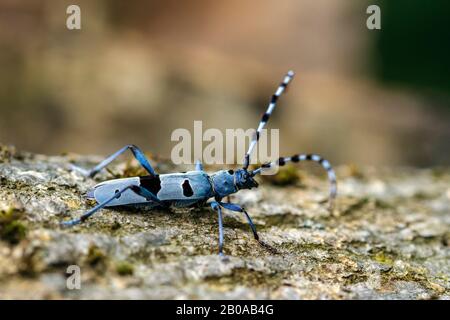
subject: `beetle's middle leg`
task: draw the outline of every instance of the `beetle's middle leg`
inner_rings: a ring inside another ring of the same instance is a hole
[[[203,168],[203,166],[200,160],[196,160],[195,167],[195,171],[204,171]]]
[[[108,157],[93,168],[89,170],[84,169],[74,165],[70,166],[75,170],[86,176],[93,177],[100,171],[107,166],[119,156],[126,151],[129,150],[131,151],[136,159],[146,170],[150,175],[156,175],[156,173],[141,149],[134,145],[127,145]]]

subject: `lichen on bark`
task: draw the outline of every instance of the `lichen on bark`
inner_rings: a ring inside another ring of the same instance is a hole
[[[94,204],[84,199],[83,194],[99,181],[141,172],[134,161],[117,162],[112,165],[110,172],[102,172],[94,179],[87,179],[69,170],[68,164],[72,161],[88,166],[100,161],[100,157],[72,155],[48,156],[20,152],[11,147],[1,146],[0,154],[0,298],[106,298],[167,299],[183,298],[206,299],[433,299],[448,299],[450,295],[450,170],[446,168],[424,169],[400,168],[380,169],[350,166],[337,167],[339,193],[336,211],[331,214],[326,208],[327,188],[324,176],[311,174],[299,165],[297,174],[291,167],[282,180],[262,179],[259,189],[239,192],[231,198],[235,202],[244,205],[252,217],[263,240],[277,249],[276,253],[262,247],[254,240],[244,217],[232,212],[225,212],[225,254],[230,258],[225,262],[217,256],[218,234],[216,214],[209,209],[170,210],[152,210],[119,208],[103,210],[81,225],[66,229],[58,227],[61,220],[77,216]],[[67,267],[74,264],[81,266],[81,290],[70,290],[66,287]],[[159,160],[157,167],[158,172],[185,171],[167,161]]]

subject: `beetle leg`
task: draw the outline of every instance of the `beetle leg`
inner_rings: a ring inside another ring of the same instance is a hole
[[[203,171],[203,166],[200,160],[197,160],[195,164],[195,171]]]
[[[130,150],[139,163],[143,166],[150,175],[156,175],[156,174],[153,168],[150,164],[144,153],[135,145],[127,145],[113,154],[108,157],[93,168],[89,170],[84,169],[74,165],[70,165],[72,169],[86,176],[93,177],[100,171],[108,165],[113,161],[119,156],[127,150]]]
[[[257,240],[260,245],[265,248],[274,253],[277,253],[276,249],[272,247],[263,241],[259,239],[259,236],[257,232],[256,227],[253,222],[250,216],[244,208],[236,204],[220,202],[220,205],[226,209],[237,212],[241,212],[244,213],[253,233],[255,240]]]
[[[139,186],[133,185],[131,189],[132,189],[132,191],[141,196],[147,198],[145,199],[153,201],[155,202],[162,206],[165,206],[163,202],[159,199],[158,200],[157,196],[145,188]]]
[[[62,226],[73,226],[80,223],[84,221],[98,211],[103,208],[109,203],[115,199],[120,197],[120,195],[129,189],[130,189],[134,192],[159,204],[165,206],[154,194],[147,190],[141,187],[134,185],[129,185],[117,191],[114,195],[103,202],[94,207],[89,210],[84,214],[78,218],[67,221],[60,222]]]
[[[212,209],[218,212],[219,233],[219,256],[223,256],[223,237],[224,239],[223,224],[222,213],[221,208],[218,202],[214,201],[210,204]]]
[[[129,186],[123,188],[117,192],[110,198],[101,203],[94,207],[89,210],[84,214],[81,217],[67,221],[60,222],[62,226],[72,226],[80,223],[84,221],[92,215],[98,211],[103,208],[109,203],[120,196],[121,194],[127,190],[132,188],[136,186],[133,185],[129,185]]]
[[[220,205],[225,208],[231,211],[240,212],[244,213],[253,233],[255,239],[259,241],[259,236],[257,232],[256,227],[253,222],[251,218],[244,208],[236,204],[220,202]]]

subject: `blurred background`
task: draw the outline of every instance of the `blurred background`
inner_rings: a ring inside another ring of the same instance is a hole
[[[177,128],[193,129],[193,120],[203,120],[203,128],[255,128],[273,92],[287,70],[292,69],[298,73],[287,95],[283,97],[269,124],[269,128],[280,128],[281,155],[315,151],[335,163],[349,163],[373,165],[409,165],[416,166],[449,165],[450,158],[450,2],[446,0],[421,1],[417,0],[374,1],[350,0],[286,0],[277,2],[268,0],[124,1],[115,0],[89,1],[72,1],[0,0],[0,143],[13,145],[22,150],[52,154],[67,152],[109,154],[126,144],[131,143],[168,158],[175,143],[170,141],[171,132]],[[68,30],[66,9],[71,3],[81,6],[82,30]],[[367,6],[375,3],[381,7],[381,30],[367,30]]]

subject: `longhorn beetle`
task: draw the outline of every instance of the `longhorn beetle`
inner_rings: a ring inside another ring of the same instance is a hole
[[[329,208],[332,209],[337,190],[335,174],[329,162],[317,154],[297,154],[290,157],[281,157],[276,161],[263,164],[255,170],[249,170],[250,156],[259,139],[260,134],[275,108],[278,99],[283,93],[294,76],[293,72],[289,71],[270,100],[267,111],[264,113],[244,159],[244,167],[235,171],[231,170],[222,170],[209,174],[204,171],[202,165],[198,160],[195,166],[195,170],[184,173],[157,174],[152,167],[142,151],[134,145],[127,145],[107,158],[89,171],[72,164],[73,169],[88,177],[93,177],[125,151],[130,150],[139,163],[144,167],[149,174],[145,176],[109,180],[101,183],[88,192],[87,197],[96,200],[97,205],[78,218],[61,223],[65,226],[72,226],[82,222],[104,207],[130,205],[146,205],[152,207],[185,207],[209,205],[218,214],[219,236],[219,255],[223,256],[223,233],[222,208],[244,214],[252,230],[254,237],[260,244],[265,245],[259,238],[255,226],[246,210],[238,204],[222,201],[222,199],[243,189],[250,189],[258,187],[258,183],[253,179],[257,174],[276,166],[283,166],[288,162],[298,162],[307,160],[319,163],[327,172],[330,185]],[[214,199],[207,203],[210,198]]]

